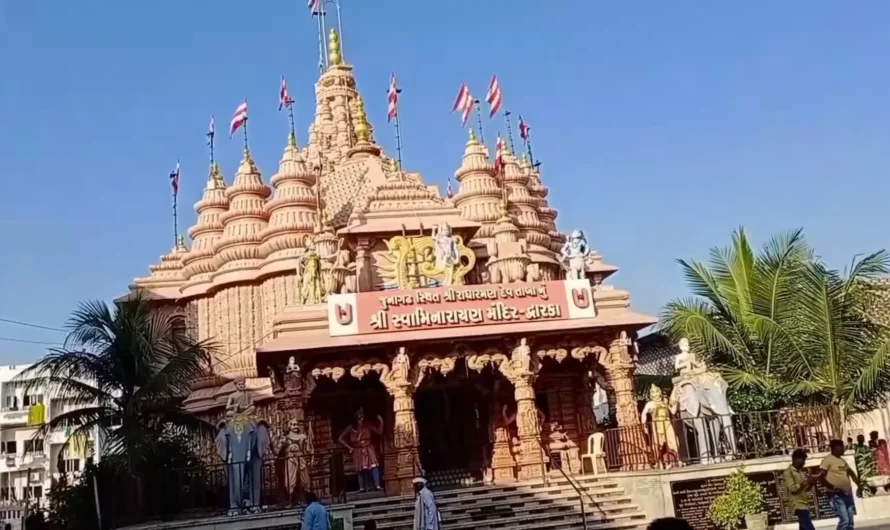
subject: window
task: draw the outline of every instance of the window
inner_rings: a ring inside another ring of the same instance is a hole
[[[9,455],[15,455],[17,452],[17,442],[13,440],[9,441],[0,442],[0,454]]]
[[[41,437],[36,439],[26,440],[24,443],[24,451],[26,454],[31,453],[44,453],[44,441]]]
[[[42,486],[31,486],[25,489],[25,494],[27,499],[41,499],[43,495],[42,494]]]
[[[65,459],[63,462],[63,471],[66,473],[72,473],[80,471],[80,467],[81,461],[78,459]]]
[[[4,409],[14,411],[18,409],[18,400],[17,396],[10,395],[5,397],[3,404]]]
[[[28,407],[32,405],[41,404],[43,403],[43,395],[39,394],[34,394],[30,395],[25,395],[23,401],[23,406]]]

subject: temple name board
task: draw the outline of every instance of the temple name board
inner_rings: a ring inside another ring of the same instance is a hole
[[[596,314],[591,287],[588,279],[544,282],[456,286],[409,290],[396,290],[330,295],[328,301],[329,330],[331,336],[356,335],[428,329],[438,329],[482,325],[565,320],[583,318],[594,318]]]

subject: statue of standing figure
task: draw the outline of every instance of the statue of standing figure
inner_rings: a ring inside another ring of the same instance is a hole
[[[307,248],[305,254],[301,257],[299,274],[300,280],[300,302],[304,305],[312,305],[321,303],[324,299],[325,293],[321,271],[321,259],[315,249],[314,245],[310,244]]]
[[[641,423],[651,425],[650,434],[651,445],[655,457],[660,466],[667,467],[676,461],[678,456],[677,439],[673,426],[670,409],[664,397],[662,390],[653,384],[650,388],[648,401],[641,412]],[[647,420],[651,417],[651,423]]]
[[[561,250],[561,259],[567,266],[567,279],[572,280],[584,279],[586,276],[586,261],[590,251],[586,238],[582,230],[577,229],[573,231]]]
[[[435,248],[435,265],[437,270],[442,270],[444,273],[443,285],[454,285],[454,273],[459,263],[460,256],[458,246],[456,241],[452,234],[452,229],[446,222],[434,228],[432,236]]]

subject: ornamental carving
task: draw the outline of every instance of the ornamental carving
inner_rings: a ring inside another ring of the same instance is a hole
[[[335,366],[329,366],[327,367],[318,367],[313,369],[311,373],[313,378],[317,379],[322,378],[329,378],[336,382],[345,375],[346,372],[344,368]]]
[[[475,266],[475,253],[465,245],[460,235],[450,235],[453,245],[443,245],[446,237],[442,232],[444,228],[439,230],[435,239],[431,236],[396,236],[385,242],[389,250],[382,255],[378,272],[383,280],[384,288],[391,289],[414,289],[422,287],[449,285],[461,285],[465,283],[464,278]]]

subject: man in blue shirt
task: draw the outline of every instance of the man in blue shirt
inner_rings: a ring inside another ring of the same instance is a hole
[[[304,510],[304,514],[301,529],[304,530],[330,530],[330,524],[327,512],[323,505],[319,501],[316,495],[311,492],[305,492],[305,500],[306,506]]]

